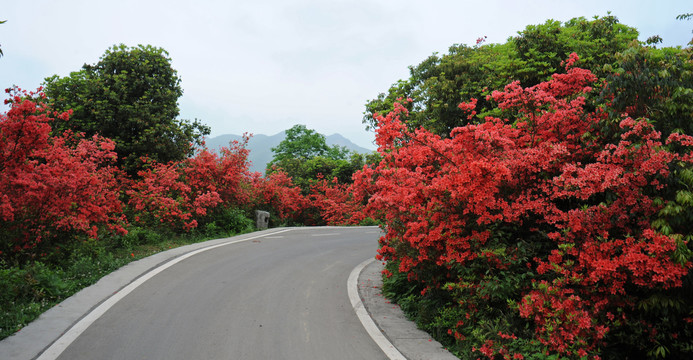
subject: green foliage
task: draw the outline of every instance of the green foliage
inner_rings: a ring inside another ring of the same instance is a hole
[[[0,268],[0,310],[0,339],[12,334],[31,321],[48,308],[65,293],[67,286],[55,271],[51,271],[46,265],[37,262],[23,269],[15,267],[7,268]]]
[[[160,243],[162,241],[162,237],[161,233],[153,230],[154,229],[135,226],[128,228],[128,233],[118,238],[118,242],[117,245],[125,249],[130,249],[135,246],[144,245],[152,245]]]
[[[548,359],[552,357],[544,357],[545,348],[537,341],[528,340],[532,335],[527,322],[510,311],[514,303],[507,300],[518,296],[520,288],[528,286],[528,280],[517,276],[508,276],[511,271],[496,275],[487,276],[484,287],[475,293],[473,287],[463,289],[457,284],[451,283],[441,287],[425,290],[421,283],[408,281],[407,275],[398,271],[399,262],[390,260],[385,267],[392,276],[383,276],[383,295],[390,300],[397,303],[410,320],[415,321],[418,327],[427,332],[451,352],[462,359],[477,359],[480,354],[472,350],[474,344],[482,344],[488,341],[505,341],[508,349],[524,355],[526,359]],[[482,260],[468,269],[461,267],[457,270],[473,278],[485,264]],[[525,336],[508,342],[498,333],[521,335]],[[481,303],[486,305],[480,307],[467,308],[465,304]],[[462,296],[463,292],[473,294],[473,298]],[[461,324],[459,319],[465,319]]]
[[[686,14],[681,14],[676,17],[677,20],[689,20],[693,19],[693,13],[684,13]],[[688,45],[693,45],[693,38],[692,38]]]
[[[606,67],[613,72],[606,77],[606,85],[598,102],[604,104],[610,118],[615,119],[618,115],[625,113],[634,118],[646,117],[652,121],[656,128],[665,137],[674,132],[693,134],[693,51],[670,48],[657,49],[633,43],[629,48],[617,54],[614,67]],[[615,121],[606,123],[611,125],[610,131],[617,133]]]
[[[411,318],[416,317],[418,307],[416,300],[423,288],[419,283],[409,281],[406,274],[398,271],[399,262],[395,261],[387,261],[385,268],[389,276],[383,276],[383,281],[382,294],[388,299],[399,305],[405,313]]]
[[[376,226],[381,224],[376,220],[371,217],[367,217],[363,219],[359,225],[360,226]]]
[[[691,228],[693,221],[693,169],[685,167],[674,169],[674,178],[677,182],[671,185],[675,187],[675,194],[671,195],[675,200],[666,202],[659,212],[657,217],[653,222],[653,227],[663,234],[677,236],[682,243],[690,243],[693,238],[693,232]],[[692,257],[692,252],[685,246],[680,246],[678,250],[681,258],[677,260],[681,263]],[[680,254],[681,251],[686,251],[685,254]],[[659,205],[662,200],[657,200]]]
[[[410,128],[424,127],[441,136],[448,136],[451,129],[465,124],[467,114],[458,108],[458,104],[471,98],[480,99],[477,108],[483,112],[491,109],[487,105],[486,97],[492,90],[501,88],[513,79],[512,73],[517,72],[521,65],[516,57],[511,42],[500,45],[494,44],[478,47],[469,47],[465,45],[454,45],[450,47],[449,54],[440,57],[434,54],[417,66],[409,68],[411,77],[407,80],[400,80],[390,88],[387,94],[382,93],[375,99],[367,103],[363,122],[370,128],[376,128],[375,114],[386,114],[393,110],[395,102],[403,103],[410,111],[407,121]],[[411,102],[404,103],[409,98]]]
[[[351,183],[353,173],[362,168],[366,160],[366,156],[359,154],[352,154],[349,159],[337,159],[320,156],[308,159],[287,159],[275,165],[277,169],[268,169],[268,173],[281,169],[287,173],[292,179],[294,185],[299,186],[306,195],[309,191],[311,186],[315,184],[320,178],[332,179],[337,178],[339,183],[346,184]]]
[[[8,267],[0,265],[0,319],[0,339],[11,335],[36,318],[43,312],[81,289],[94,283],[102,277],[130,261],[128,258],[117,259],[111,254],[100,252],[97,256],[76,255],[67,263],[63,266],[52,266],[38,262],[30,263],[23,267]]]
[[[212,216],[213,220],[205,225],[205,235],[210,236],[221,235],[226,236],[248,232],[254,229],[254,223],[249,216],[246,215],[244,211],[236,208],[221,208],[216,210]]]
[[[85,64],[82,69],[62,78],[56,75],[45,79],[45,93],[54,104],[54,109],[60,111],[74,110],[71,119],[67,121],[57,121],[52,125],[54,133],[61,133],[66,130],[84,132],[88,137],[97,134],[115,140],[120,163],[129,173],[135,174],[141,157],[145,156],[163,163],[182,159],[194,153],[190,143],[200,144],[203,136],[209,134],[209,128],[196,121],[178,120],[179,111],[177,101],[182,94],[179,77],[171,65],[171,60],[164,49],[142,45],[132,48],[121,45],[109,48],[95,65]]]
[[[637,40],[638,33],[635,29],[618,23],[617,18],[609,15],[591,20],[576,18],[563,23],[550,19],[543,24],[528,26],[515,37],[502,44],[483,45],[481,41],[474,47],[456,44],[450,47],[448,54],[441,56],[434,54],[418,65],[410,67],[410,79],[397,81],[386,93],[379,94],[377,98],[367,103],[363,121],[367,128],[376,128],[375,114],[387,114],[393,110],[395,102],[411,101],[404,104],[410,112],[405,121],[411,129],[422,127],[443,137],[448,137],[452,129],[477,121],[489,115],[504,117],[486,97],[496,90],[501,90],[507,84],[518,80],[523,87],[532,86],[547,80],[553,73],[565,71],[561,63],[574,51],[580,56],[579,66],[590,69],[600,77],[605,77],[608,71],[602,70],[603,66],[616,63],[616,53],[628,48],[630,43]],[[468,118],[468,113],[457,106],[473,98],[478,99],[476,118]]]
[[[334,146],[330,147],[326,142],[325,136],[311,129],[307,129],[305,125],[296,125],[290,129],[286,131],[286,138],[276,147],[272,149],[275,155],[272,161],[268,164],[266,173],[270,174],[280,170],[285,172],[292,180],[293,184],[300,187],[304,194],[308,194],[311,186],[320,178],[337,178],[340,183],[351,183],[353,173],[360,169],[367,163],[378,162],[377,155],[363,155],[349,152],[345,147]]]
[[[601,68],[605,65],[614,63],[617,53],[626,49],[632,42],[637,40],[638,36],[637,30],[619,23],[616,17],[608,15],[604,17],[595,17],[591,21],[582,17],[572,19],[561,25],[559,21],[550,20],[541,25],[530,25],[513,40],[519,57],[524,63],[519,79],[523,86],[532,86],[546,80],[553,74],[562,71],[562,63],[573,51],[580,56],[579,66],[593,71],[598,77],[603,78],[607,73]]]
[[[64,293],[67,288],[66,283],[59,278],[60,272],[52,271],[45,265],[39,262],[35,262],[23,269],[12,268],[4,269],[0,271],[3,282],[0,286],[0,301],[7,303],[16,298],[26,298],[35,301],[49,301],[54,300]]]
[[[274,155],[272,161],[268,164],[268,168],[285,160],[305,160],[317,157],[325,157],[333,159],[342,159],[348,154],[348,150],[337,146],[329,147],[326,142],[325,136],[311,129],[309,129],[304,125],[296,125],[286,131],[286,138],[276,147],[272,148]]]

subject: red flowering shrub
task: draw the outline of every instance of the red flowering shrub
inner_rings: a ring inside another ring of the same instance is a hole
[[[8,89],[12,97],[5,102],[11,104],[10,111],[0,115],[0,231],[1,236],[0,251],[5,254],[11,253],[16,257],[34,257],[49,255],[76,238],[80,233],[94,239],[102,229],[113,232],[124,233],[121,203],[118,196],[119,186],[116,176],[114,144],[111,140],[95,136],[89,139],[68,132],[52,136],[50,123],[55,118],[68,119],[70,114],[52,112],[44,102],[42,94],[25,93],[18,89]]]
[[[290,177],[283,171],[275,171],[263,178],[259,173],[252,174],[249,178],[249,182],[253,190],[250,204],[252,208],[262,210],[269,211],[271,215],[270,220],[277,223],[289,221],[297,221],[302,219],[303,212],[308,205],[307,199],[301,194],[301,190],[298,186],[294,186]]]
[[[246,185],[248,176],[248,156],[249,150],[245,147],[249,139],[246,135],[243,142],[234,141],[228,147],[223,147],[218,155],[205,149],[200,151],[193,157],[184,161],[182,165],[186,184],[200,192],[214,192],[218,193],[223,205],[227,207],[239,207],[244,205],[250,200],[250,191]]]
[[[126,192],[129,197],[128,203],[134,212],[133,223],[154,227],[165,225],[171,227],[175,230],[181,230],[188,231],[198,226],[197,218],[206,215],[209,209],[216,207],[222,200],[217,192],[204,189],[194,189],[184,181],[184,169],[180,163],[174,162],[167,164],[161,164],[153,162],[144,170],[138,172],[139,177]]]
[[[613,144],[601,137],[596,125],[605,118],[604,112],[586,110],[585,97],[596,78],[590,71],[573,67],[577,57],[573,54],[567,63],[565,74],[555,74],[550,81],[525,89],[515,82],[490,97],[512,119],[487,118],[481,123],[455,128],[447,140],[422,129],[411,131],[398,118],[408,110],[398,104],[394,113],[378,117],[377,141],[383,160],[376,169],[366,169],[355,177],[361,190],[372,194],[366,210],[386,223],[387,234],[380,239],[379,258],[398,265],[397,271],[418,283],[423,294],[433,293],[448,306],[433,322],[446,325],[448,334],[477,352],[468,354],[490,358],[522,358],[522,352],[552,353],[567,358],[597,358],[609,331],[627,323],[628,313],[648,292],[680,287],[691,266],[690,259],[675,262],[671,256],[685,246],[672,234],[656,233],[651,224],[666,201],[659,194],[670,178],[669,170],[673,163],[691,165],[691,156],[669,151],[651,125],[644,120],[621,119],[621,138]],[[684,148],[691,147],[691,137],[677,134],[668,140]],[[459,107],[473,115],[475,100]],[[513,334],[502,338],[498,333]]]
[[[213,222],[217,216],[222,216],[229,209],[243,209],[248,211],[256,192],[263,192],[265,189],[254,189],[252,179],[248,172],[248,150],[245,146],[249,137],[245,137],[244,142],[234,142],[227,148],[221,148],[220,155],[203,148],[193,157],[180,162],[165,164],[154,163],[139,174],[140,178],[127,193],[130,197],[129,203],[137,214],[134,220],[144,224],[162,224],[173,225],[175,229],[187,231],[200,225],[200,221]]]
[[[316,207],[322,219],[327,225],[358,225],[365,219],[366,215],[364,209],[364,197],[359,194],[358,189],[354,188],[351,184],[343,184],[338,182],[337,178],[334,178],[330,181],[320,177],[317,182],[312,185],[309,197],[312,207]]]

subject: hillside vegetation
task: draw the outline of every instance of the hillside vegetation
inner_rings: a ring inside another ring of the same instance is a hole
[[[272,226],[380,224],[385,232],[377,257],[386,263],[384,293],[461,359],[690,359],[693,352],[693,232],[693,48],[658,48],[658,37],[639,43],[637,30],[610,16],[531,25],[503,44],[453,45],[446,55],[435,54],[409,69],[411,75],[366,104],[364,124],[376,132],[377,154],[356,155],[326,143],[325,137],[301,125],[286,130],[288,136],[273,148],[273,158],[265,176],[249,171],[247,136],[216,153],[194,147],[209,130],[200,123],[177,119],[178,80],[165,51],[156,48],[115,46],[100,61],[64,78],[49,77],[45,94],[8,89],[11,109],[0,117],[0,321],[3,337],[12,333],[49,306],[133,258],[174,245],[170,240],[193,241],[252,230],[252,212],[258,208],[272,212]]]
[[[693,283],[690,272],[693,213],[693,154],[693,53],[691,48],[657,48],[658,38],[637,42],[637,31],[609,16],[588,20],[580,17],[564,23],[553,21],[530,26],[503,44],[453,45],[447,55],[434,55],[411,69],[411,78],[400,81],[368,104],[364,123],[375,130],[382,162],[357,174],[355,187],[369,198],[366,213],[386,225],[378,257],[387,262],[384,291],[416,321],[462,359],[591,359],[690,358],[693,351]]]

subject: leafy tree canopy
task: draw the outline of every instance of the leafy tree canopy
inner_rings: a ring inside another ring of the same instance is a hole
[[[388,91],[367,103],[363,121],[369,129],[376,126],[375,114],[386,114],[393,110],[395,102],[410,99],[406,106],[410,112],[406,121],[410,128],[422,127],[447,138],[452,129],[470,122],[478,122],[488,115],[501,116],[502,112],[485,98],[495,90],[502,90],[504,86],[518,80],[522,86],[532,86],[549,79],[552,73],[565,71],[561,64],[573,51],[580,55],[579,66],[591,69],[601,79],[609,73],[603,69],[604,65],[617,65],[617,54],[627,49],[638,37],[637,30],[619,23],[616,17],[608,15],[590,20],[581,17],[562,23],[551,19],[541,25],[530,25],[503,44],[483,44],[483,37],[473,46],[458,44],[451,46],[447,55],[434,54],[418,65],[410,67],[410,79],[397,81]],[[467,118],[467,113],[457,105],[472,98],[478,99],[476,118]]]
[[[310,187],[321,177],[328,178],[336,178],[342,183],[352,183],[351,178],[354,172],[361,169],[366,162],[376,162],[376,160],[360,154],[352,153],[344,147],[327,145],[325,136],[303,125],[296,125],[286,131],[286,138],[276,147],[272,148],[274,155],[273,160],[267,165],[267,175],[282,169],[291,178],[294,184],[300,187],[306,194],[310,191]]]
[[[663,48],[659,49],[647,46],[634,45],[615,55],[617,61],[615,67],[605,66],[610,72],[605,78],[605,85],[596,101],[609,113],[612,120],[605,123],[610,125],[612,133],[618,133],[616,117],[620,114],[626,113],[635,118],[647,118],[653,123],[656,129],[666,136],[673,132],[693,134],[693,49]]]
[[[304,125],[296,125],[286,131],[286,138],[276,147],[272,148],[274,155],[273,159],[268,166],[275,164],[288,159],[306,160],[317,156],[326,157],[333,159],[343,159],[347,156],[348,152],[347,148],[335,146],[331,147],[327,145],[325,136],[311,129],[309,129]]]
[[[129,173],[135,173],[141,157],[148,157],[161,162],[180,160],[192,154],[191,143],[199,144],[203,136],[209,133],[209,128],[196,121],[178,120],[179,110],[177,100],[183,93],[177,71],[171,67],[171,60],[164,49],[151,46],[128,47],[122,44],[108,49],[96,64],[91,65],[85,64],[82,69],[62,78],[56,75],[45,79],[45,92],[58,111],[74,110],[71,120],[53,123],[54,132],[59,133],[68,130],[83,132],[88,136],[96,134],[115,140],[120,163]]]

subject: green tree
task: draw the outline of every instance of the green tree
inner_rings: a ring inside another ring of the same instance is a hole
[[[608,15],[590,20],[580,17],[563,23],[550,19],[543,24],[528,26],[504,44],[483,44],[483,38],[474,46],[456,44],[449,48],[449,53],[442,56],[434,54],[417,66],[410,67],[410,79],[397,81],[389,90],[366,104],[363,121],[367,128],[373,128],[377,125],[374,117],[375,113],[386,114],[393,110],[393,102],[411,99],[406,105],[410,111],[406,123],[411,128],[423,127],[443,137],[448,137],[453,128],[481,120],[488,115],[505,117],[497,107],[485,98],[495,90],[502,90],[505,85],[513,81],[519,81],[525,88],[547,80],[553,73],[565,71],[561,64],[574,51],[581,57],[579,65],[590,69],[602,79],[607,73],[602,67],[607,64],[616,65],[618,53],[627,49],[632,42],[637,40],[638,34],[636,29],[620,24],[615,16]],[[467,118],[467,113],[457,107],[460,103],[469,101],[472,97],[477,99],[477,118]]]
[[[608,67],[611,72],[605,79],[606,84],[597,103],[609,105],[604,107],[612,119],[616,119],[619,114],[627,113],[634,118],[648,118],[665,138],[673,131],[693,135],[693,49],[662,48],[660,49],[633,43],[632,46],[616,55],[617,62],[614,67]],[[607,122],[616,137],[619,132],[618,125],[615,120]]]
[[[45,79],[45,92],[57,111],[74,110],[71,120],[53,123],[55,133],[70,130],[83,132],[88,136],[98,134],[115,140],[120,165],[132,174],[136,173],[141,157],[146,156],[160,162],[165,162],[183,159],[194,152],[190,144],[199,144],[203,136],[209,133],[209,128],[198,121],[179,120],[178,98],[183,95],[177,71],[171,67],[171,60],[164,49],[148,46],[128,47],[122,44],[108,49],[95,65],[85,64],[82,69],[62,78],[56,75]]]
[[[272,148],[274,157],[267,167],[267,174],[281,170],[291,177],[294,184],[300,187],[305,194],[310,193],[310,188],[320,177],[329,178],[336,178],[342,183],[352,183],[351,179],[354,172],[361,169],[366,162],[373,160],[366,155],[353,153],[344,147],[327,145],[325,136],[303,125],[296,125],[286,131],[286,138],[276,147]]]
[[[288,159],[306,160],[316,157],[326,157],[336,159],[344,159],[349,152],[345,148],[336,146],[331,147],[327,145],[325,136],[311,129],[309,129],[304,125],[299,125],[294,126],[286,131],[286,136],[277,147],[272,148],[274,156],[268,167]]]

